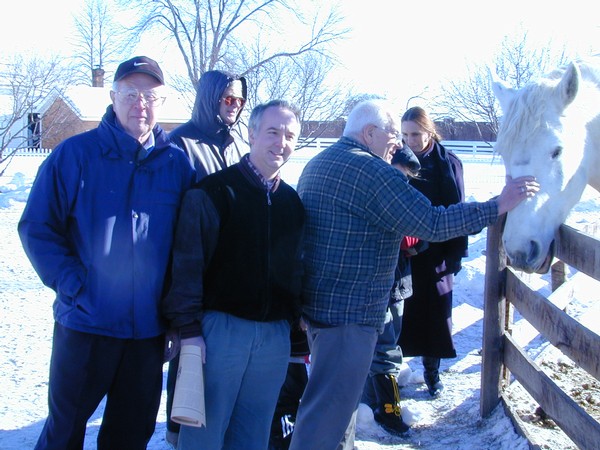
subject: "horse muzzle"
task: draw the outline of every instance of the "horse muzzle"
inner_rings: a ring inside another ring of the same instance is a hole
[[[554,256],[555,248],[555,243],[553,240],[551,243],[546,254],[542,256],[540,244],[535,241],[531,241],[528,251],[523,251],[507,252],[507,256],[509,261],[509,265],[517,270],[518,270],[528,273],[544,274],[549,272]]]

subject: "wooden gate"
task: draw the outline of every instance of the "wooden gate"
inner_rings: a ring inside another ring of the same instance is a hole
[[[529,287],[517,271],[505,266],[506,257],[501,253],[501,234],[502,226],[500,222],[487,229],[487,247],[484,310],[482,367],[480,412],[482,417],[487,417],[500,402],[510,407],[509,401],[502,391],[509,379],[509,373],[521,384],[547,414],[577,446],[583,449],[598,449],[600,445],[600,424],[564,392],[536,364],[515,341],[510,334],[510,304],[548,341],[592,376],[600,381],[600,336],[580,324],[562,310],[570,300],[573,290],[568,281],[563,284],[560,273],[565,273],[563,263],[600,281],[600,241],[563,224],[556,235],[556,256],[558,260],[553,266],[553,293],[547,298]]]

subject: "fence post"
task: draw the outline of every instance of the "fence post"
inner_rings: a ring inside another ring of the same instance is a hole
[[[551,265],[551,278],[552,290],[553,292],[558,289],[561,285],[567,281],[568,269],[565,263],[560,260],[557,261]]]
[[[484,293],[483,344],[482,353],[480,415],[486,418],[500,402],[501,395],[500,390],[501,386],[503,359],[503,338],[506,322],[506,304],[504,286],[506,276],[505,265],[505,255],[500,249],[501,236],[506,213],[498,221],[487,229],[486,258],[486,272]]]

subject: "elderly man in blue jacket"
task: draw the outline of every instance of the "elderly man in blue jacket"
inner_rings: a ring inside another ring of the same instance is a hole
[[[153,433],[161,394],[165,326],[159,310],[180,201],[195,179],[194,169],[181,149],[171,144],[166,134],[156,122],[157,113],[165,98],[163,73],[156,61],[144,56],[138,56],[119,64],[110,95],[112,101],[97,128],[69,138],[60,144],[40,167],[19,225],[19,233],[25,251],[43,283],[57,293],[53,306],[55,322],[49,384],[49,414],[35,448],[56,449],[83,448],[86,424],[104,396],[107,400],[98,437],[98,449],[145,449]]]

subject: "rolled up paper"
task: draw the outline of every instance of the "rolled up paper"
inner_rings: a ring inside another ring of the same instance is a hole
[[[201,427],[205,425],[204,381],[203,380],[203,369],[201,347],[194,345],[185,345],[181,347],[179,365],[177,374],[172,408],[171,411],[171,420],[184,425],[196,427]]]

